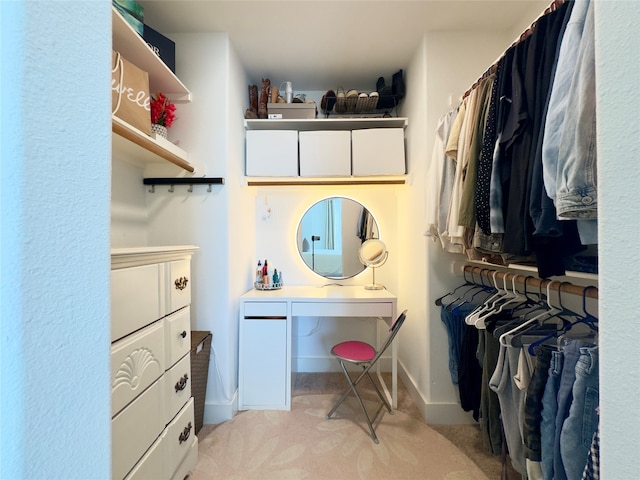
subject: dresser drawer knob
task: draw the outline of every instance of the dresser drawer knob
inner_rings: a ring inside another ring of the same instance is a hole
[[[186,339],[187,333],[184,329],[179,335],[180,337],[184,339],[185,337]]]
[[[175,280],[174,285],[175,283],[175,288],[182,291],[183,290],[187,287],[188,282],[188,278],[183,276]]]
[[[179,436],[179,443],[181,444],[185,442],[189,438],[192,427],[192,423],[190,421],[187,426]]]
[[[176,383],[175,388],[176,393],[185,389],[187,384],[188,379],[188,375],[186,373],[184,376],[180,378],[180,380]]]

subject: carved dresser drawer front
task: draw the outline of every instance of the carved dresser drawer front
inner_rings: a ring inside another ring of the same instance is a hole
[[[179,362],[166,372],[165,377],[165,386],[167,390],[165,394],[166,402],[166,423],[170,422],[191,397],[191,383],[190,359],[189,355],[185,355]]]
[[[165,318],[165,369],[168,369],[190,351],[191,345],[190,314],[190,307],[186,307]]]
[[[139,395],[165,372],[164,333],[164,322],[161,320],[111,345],[111,368],[112,416],[114,416]]]
[[[173,312],[191,303],[191,287],[192,285],[189,260],[172,261],[168,265],[168,272],[167,279],[169,283],[168,287],[168,312]]]
[[[162,317],[160,298],[160,267],[156,264],[119,269],[111,271],[111,307],[112,311],[111,330],[111,342],[115,341],[153,322]]]
[[[139,396],[112,420],[112,479],[121,479],[125,477],[148,449],[160,435],[165,427],[163,405],[165,390],[164,377],[162,377]]]

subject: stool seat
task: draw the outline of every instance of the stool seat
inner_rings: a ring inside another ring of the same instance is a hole
[[[360,341],[346,341],[333,346],[331,353],[335,356],[350,362],[367,362],[372,360],[376,354],[374,347],[367,343]]]

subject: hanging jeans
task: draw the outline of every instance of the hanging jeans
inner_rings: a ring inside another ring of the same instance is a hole
[[[551,360],[549,368],[549,374],[543,395],[542,401],[541,422],[540,428],[541,432],[541,458],[543,475],[546,480],[553,480],[553,461],[555,454],[554,446],[555,432],[555,425],[558,408],[557,399],[557,394],[560,378],[562,371],[563,359],[561,351],[553,351],[551,354]]]
[[[554,444],[554,453],[553,464],[554,480],[568,480],[560,452],[560,440],[561,434],[565,421],[569,415],[569,411],[573,400],[573,388],[576,376],[576,366],[581,353],[581,348],[587,345],[583,341],[577,340],[564,340],[564,344],[561,348],[563,359],[562,371],[558,388],[557,398],[558,408],[556,418]]]
[[[599,404],[599,384],[598,351],[597,347],[581,347],[580,356],[575,369],[576,378],[573,387],[573,397],[568,418],[564,422],[560,438],[560,451],[567,478],[571,480],[577,480],[581,478],[589,457],[591,443],[598,424],[597,408]]]

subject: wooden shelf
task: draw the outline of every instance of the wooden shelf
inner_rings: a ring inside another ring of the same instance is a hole
[[[126,21],[113,6],[112,9],[112,49],[120,52],[122,56],[135,65],[149,74],[149,88],[151,94],[159,91],[167,95],[172,101],[184,103],[191,101],[191,95],[189,90],[151,49],[142,38]]]
[[[245,128],[248,130],[293,130],[302,131],[325,130],[354,130],[376,128],[405,128],[409,120],[405,117],[391,117],[389,118],[327,118],[305,119],[245,119]]]
[[[351,177],[329,178],[320,178],[314,179],[307,177],[283,178],[262,178],[251,177],[247,179],[247,186],[345,186],[368,185],[403,185],[407,182],[404,177],[386,177],[382,178],[378,177]]]
[[[180,154],[181,150],[174,146],[169,150],[161,143],[115,116],[112,116],[112,130],[115,135],[112,135],[112,148],[114,152],[120,152],[125,154],[129,158],[137,162],[146,163],[161,163],[167,161],[191,173],[195,172],[195,168],[188,162],[186,153]]]

